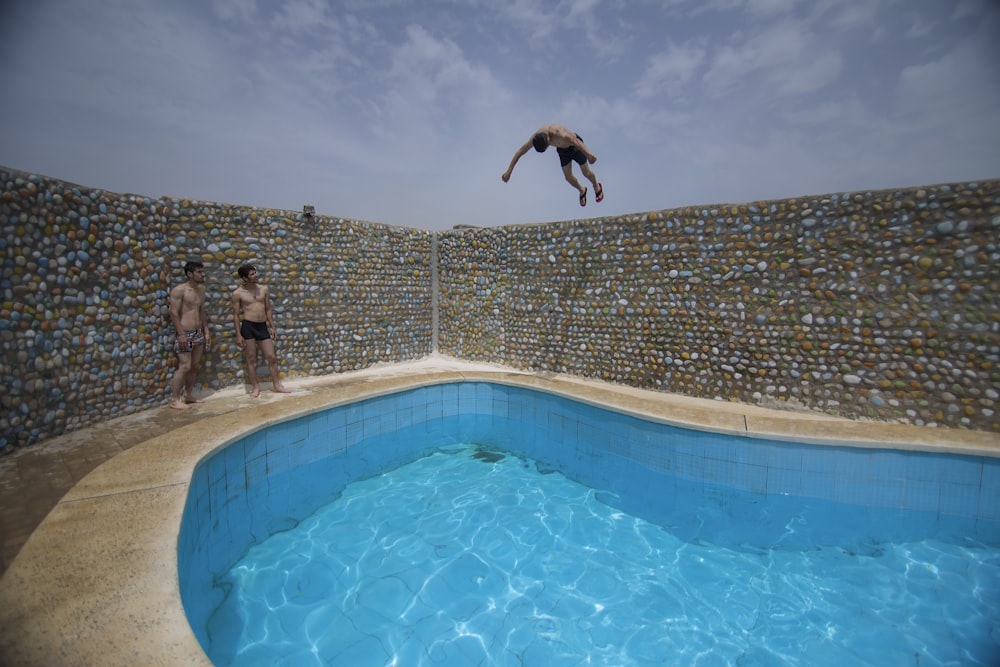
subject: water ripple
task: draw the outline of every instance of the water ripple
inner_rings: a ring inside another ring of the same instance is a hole
[[[697,665],[990,664],[1000,653],[1000,557],[995,550],[928,540],[902,545],[868,540],[866,549],[819,546],[806,549],[768,548],[748,542],[736,547],[700,540],[684,541],[659,526],[624,513],[599,500],[607,497],[548,470],[543,474],[517,456],[489,454],[472,446],[427,457],[397,470],[347,486],[340,498],[297,526],[252,548],[218,583],[227,596],[209,621],[210,655],[220,665],[464,666]],[[799,515],[784,527],[798,544],[804,535],[826,528]],[[733,512],[733,508],[713,507],[711,497],[691,506],[691,525],[713,512]],[[742,508],[739,520],[752,520],[751,509]]]

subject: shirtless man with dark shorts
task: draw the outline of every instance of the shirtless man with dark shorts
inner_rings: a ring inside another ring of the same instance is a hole
[[[579,206],[586,206],[588,189],[580,184],[572,172],[572,162],[578,162],[583,175],[594,185],[597,203],[604,199],[603,187],[589,166],[596,162],[597,158],[586,146],[580,136],[559,125],[552,124],[539,128],[528,141],[520,147],[513,157],[506,172],[501,177],[505,183],[509,181],[513,170],[519,159],[533,146],[537,152],[544,152],[549,145],[555,146],[560,159],[560,164],[566,181],[579,192]]]
[[[248,379],[251,385],[251,397],[255,398],[261,395],[256,370],[257,349],[259,345],[269,369],[274,391],[280,393],[291,393],[281,384],[279,370],[273,340],[276,336],[273,320],[273,314],[268,287],[258,284],[258,271],[253,265],[244,265],[238,269],[238,275],[244,283],[232,293],[233,315],[237,346],[245,350]]]
[[[187,281],[171,290],[169,300],[170,317],[177,335],[174,345],[174,351],[177,355],[178,365],[170,385],[172,394],[170,407],[176,409],[189,409],[189,403],[199,403],[204,402],[193,397],[193,388],[203,353],[210,343],[210,334],[205,309],[205,273],[203,264],[199,262],[187,262],[184,268]]]

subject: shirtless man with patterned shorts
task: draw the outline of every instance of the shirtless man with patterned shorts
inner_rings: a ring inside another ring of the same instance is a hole
[[[199,262],[187,262],[184,267],[186,282],[173,288],[170,293],[169,303],[170,317],[176,332],[176,339],[173,347],[178,359],[178,365],[171,382],[171,400],[170,407],[176,409],[189,409],[189,403],[202,403],[203,401],[194,397],[193,390],[203,353],[210,344],[210,334],[205,309],[205,272],[203,264]]]

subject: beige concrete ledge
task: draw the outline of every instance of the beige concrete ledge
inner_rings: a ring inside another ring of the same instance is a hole
[[[894,448],[1000,456],[1000,436],[987,433],[852,421],[808,412],[786,412],[730,403],[676,396],[564,376],[527,373],[433,356],[425,360],[336,376],[288,381],[292,395],[265,394],[255,401],[240,393],[210,397],[202,407],[206,418],[162,433],[110,459],[81,480],[59,502],[25,544],[0,582],[0,664],[10,667],[210,665],[189,626],[180,600],[176,556],[180,523],[193,469],[201,459],[251,431],[333,406],[405,389],[458,380],[482,380],[542,390],[665,423],[712,431],[823,444]],[[232,401],[226,410],[213,409],[212,402]],[[128,419],[120,421],[120,428],[129,428]]]

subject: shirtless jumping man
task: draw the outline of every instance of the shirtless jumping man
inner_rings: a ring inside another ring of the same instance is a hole
[[[274,391],[280,393],[291,393],[281,383],[273,340],[276,336],[268,287],[258,284],[258,271],[253,265],[244,265],[238,269],[238,275],[244,283],[232,293],[233,315],[237,346],[245,350],[248,379],[251,385],[251,397],[255,398],[261,395],[256,369],[257,349],[259,345],[269,369]],[[243,319],[241,324],[241,310]]]
[[[556,146],[565,180],[579,192],[579,206],[586,206],[588,189],[580,184],[572,172],[572,162],[576,161],[580,166],[581,172],[595,186],[596,202],[601,202],[604,197],[603,187],[589,166],[596,162],[597,158],[586,146],[580,136],[559,125],[552,124],[539,128],[528,141],[520,147],[513,157],[506,172],[501,177],[505,183],[509,181],[513,170],[519,159],[533,146],[537,152],[544,152],[549,145]]]
[[[205,312],[205,273],[203,264],[199,262],[187,262],[184,267],[186,282],[173,288],[170,293],[169,305],[170,317],[177,336],[173,347],[179,362],[171,383],[172,399],[169,407],[176,409],[190,409],[188,404],[204,402],[193,396],[193,388],[203,353],[210,344],[210,333]]]

